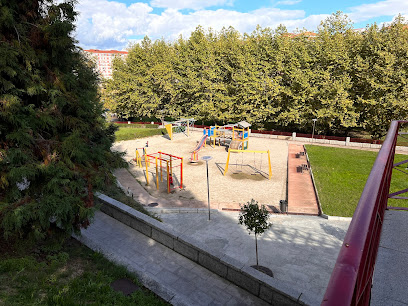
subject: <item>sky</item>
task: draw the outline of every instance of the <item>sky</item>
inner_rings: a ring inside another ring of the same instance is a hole
[[[77,19],[75,36],[81,47],[85,49],[118,50],[125,50],[147,36],[152,40],[163,39],[170,42],[176,39],[181,35],[186,39],[196,27],[200,25],[205,29],[211,28],[217,32],[224,27],[232,26],[241,33],[251,33],[257,26],[275,28],[281,24],[285,25],[289,32],[304,29],[315,32],[320,23],[336,11],[341,11],[348,15],[354,24],[354,28],[363,28],[375,22],[380,25],[390,22],[399,14],[403,15],[408,21],[408,0],[344,0],[340,1],[320,0],[174,0],[154,0],[146,1],[124,0],[78,0],[76,10],[79,14]]]

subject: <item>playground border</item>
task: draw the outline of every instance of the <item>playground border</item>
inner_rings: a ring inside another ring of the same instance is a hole
[[[95,195],[103,202],[101,211],[110,216],[127,225],[178,253],[225,279],[267,302],[272,304],[283,305],[317,305],[320,303],[306,292],[302,292],[283,281],[278,281],[230,257],[225,255],[190,237],[179,233],[169,226],[158,221],[144,214],[139,212],[128,206],[105,195],[99,193]]]
[[[322,136],[317,136],[316,134],[314,138],[303,136],[309,136],[306,134],[298,134],[295,132],[285,132],[263,131],[257,131],[251,130],[250,137],[277,139],[302,142],[305,143],[309,143],[324,144],[358,148],[380,149],[383,144],[373,143],[369,142],[380,142],[376,140],[361,139],[346,137]],[[408,146],[396,146],[396,151],[408,152]],[[201,131],[204,129],[201,127],[194,127],[190,129],[194,131]],[[345,139],[343,140],[337,140],[339,139]]]

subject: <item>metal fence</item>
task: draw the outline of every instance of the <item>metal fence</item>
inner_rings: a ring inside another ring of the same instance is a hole
[[[369,305],[370,301],[371,288],[375,262],[379,245],[382,225],[389,195],[389,189],[391,180],[395,151],[399,128],[401,123],[405,123],[408,121],[393,121],[381,149],[378,154],[365,186],[342,245],[323,300],[321,305]]]

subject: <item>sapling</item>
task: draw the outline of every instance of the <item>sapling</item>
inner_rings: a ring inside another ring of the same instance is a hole
[[[256,256],[256,265],[259,266],[258,261],[258,250],[257,237],[265,232],[272,224],[268,222],[268,217],[269,212],[264,205],[259,206],[257,201],[252,199],[241,207],[239,218],[239,224],[245,225],[250,235],[252,232],[255,234]]]

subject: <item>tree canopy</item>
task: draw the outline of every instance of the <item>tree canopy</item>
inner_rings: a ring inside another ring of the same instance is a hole
[[[294,34],[288,33],[284,25],[274,29],[257,27],[251,34],[241,34],[232,27],[225,28],[218,32],[197,27],[188,39],[181,37],[172,43],[162,40],[152,41],[146,36],[141,43],[130,46],[127,60],[117,59],[114,63],[113,79],[106,81],[105,99],[111,101],[115,112],[124,117],[160,116],[164,114],[169,117],[192,116],[199,120],[217,123],[225,123],[246,120],[256,128],[290,129],[300,131],[309,131],[313,117],[319,119],[317,129],[328,134],[345,134],[352,129],[361,128],[378,137],[384,134],[391,120],[407,118],[408,110],[407,92],[408,70],[408,29],[403,17],[398,17],[391,25],[380,28],[375,24],[369,26],[363,31],[355,31],[346,15],[338,12],[322,22],[316,34],[301,30]]]
[[[104,184],[111,182],[111,169],[123,163],[120,154],[111,152],[115,128],[106,124],[102,114],[102,107],[98,94],[98,79],[89,63],[76,45],[72,35],[76,13],[73,7],[74,1],[70,1],[54,4],[52,0],[0,0],[0,217],[0,230],[5,236],[31,234],[39,238],[43,238],[53,223],[69,233],[78,230],[81,226],[86,225],[93,212],[93,193]]]

